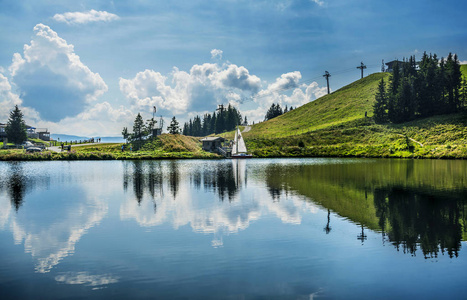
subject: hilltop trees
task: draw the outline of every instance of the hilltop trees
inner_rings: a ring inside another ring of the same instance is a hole
[[[383,80],[379,85],[375,98],[376,102],[373,108],[376,122],[381,123],[389,121],[393,123],[400,123],[423,117],[427,117],[439,114],[454,113],[459,112],[464,104],[463,98],[466,95],[463,93],[462,78],[459,61],[456,55],[449,54],[446,60],[442,59],[440,61],[436,55],[428,55],[424,53],[422,58],[417,67],[415,56],[401,62],[396,62],[389,83],[389,87],[386,92]]]
[[[198,115],[184,124],[182,132],[183,135],[196,136],[205,136],[214,133],[222,133],[222,132],[234,130],[236,126],[242,124],[242,117],[240,112],[233,106],[229,104],[228,108],[211,114],[205,114],[202,119]]]
[[[279,104],[274,104],[274,102],[268,110],[265,116],[265,121],[266,121],[281,115],[284,113],[282,109]]]
[[[10,116],[5,130],[7,135],[8,140],[16,144],[21,144],[27,140],[27,134],[25,121],[23,119],[23,114],[17,104],[12,112],[10,112]]]
[[[179,134],[180,132],[179,123],[174,116],[171,121],[170,125],[167,128],[168,132],[171,134]]]
[[[133,126],[133,131],[131,134],[126,126],[123,128],[122,133],[123,138],[127,141],[127,143],[131,142],[135,142],[140,143],[145,140],[146,140],[152,136],[152,132],[157,122],[152,118],[145,123],[140,113],[138,113],[135,119]]]

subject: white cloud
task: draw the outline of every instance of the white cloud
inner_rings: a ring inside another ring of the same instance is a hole
[[[268,90],[272,91],[276,91],[287,90],[289,89],[298,87],[299,81],[302,77],[300,72],[298,71],[294,71],[296,72],[291,72],[284,74],[281,75],[281,77],[276,79],[276,81],[268,86]]]
[[[21,105],[22,102],[18,95],[12,92],[12,88],[7,77],[0,73],[0,121],[5,123],[9,116],[9,112],[13,109],[15,105]]]
[[[219,64],[215,63],[205,63],[200,65],[194,65],[189,72],[182,71],[176,68],[167,76],[153,70],[147,70],[137,73],[134,78],[126,79],[121,77],[119,82],[120,90],[125,97],[130,100],[134,110],[140,110],[150,111],[154,104],[162,114],[171,114],[186,117],[191,117],[212,111],[216,108],[217,104],[228,103],[238,107],[246,101],[252,100],[259,106],[255,109],[245,111],[240,108],[242,114],[252,121],[261,121],[272,103],[278,103],[283,107],[300,106],[316,99],[326,94],[326,88],[318,86],[316,82],[308,84],[300,83],[302,76],[299,71],[290,72],[283,74],[263,90],[264,83],[258,76],[251,74],[247,68],[230,63]]]
[[[273,103],[278,104],[283,108],[292,106],[296,108],[327,94],[327,87],[320,87],[316,81],[309,84],[300,84],[299,82],[302,77],[299,71],[282,74],[280,78],[276,78],[275,82],[269,85],[267,89],[261,91],[254,97],[254,101],[258,104],[258,107],[254,109],[241,112],[247,117],[250,122],[254,120],[259,121],[263,120],[266,112]],[[285,93],[290,90],[291,92]]]
[[[58,275],[55,278],[56,281],[74,285],[79,284],[90,286],[102,286],[118,282],[118,278],[108,274],[102,275],[92,275],[87,272],[70,272],[70,273]]]
[[[55,14],[53,19],[58,22],[63,22],[69,24],[84,24],[92,22],[108,22],[120,19],[117,15],[104,11],[97,11],[93,9],[86,12],[68,12],[61,14]]]
[[[211,58],[214,59],[222,59],[222,57],[223,51],[218,49],[212,49],[211,52]]]
[[[225,102],[226,99],[233,99],[240,95],[251,95],[257,93],[261,87],[261,81],[257,76],[249,74],[249,71],[245,67],[232,64],[221,66],[217,64],[206,63],[201,65],[194,65],[191,69],[189,73],[175,68],[169,76],[165,76],[160,73],[153,70],[147,70],[137,73],[135,77],[131,79],[120,78],[119,84],[122,94],[133,102],[132,104],[141,109],[148,109],[155,105],[158,109],[175,114],[183,114],[189,111],[209,111],[216,107],[216,104]]]
[[[316,0],[310,0],[320,6],[323,6],[324,5],[324,1]]]
[[[25,45],[23,55],[15,53],[9,70],[12,76],[12,81],[17,87],[24,106],[30,107],[37,111],[43,120],[56,122],[66,117],[75,116],[84,110],[89,103],[97,99],[109,89],[98,73],[94,73],[85,65],[81,61],[79,56],[75,54],[73,45],[69,44],[47,25],[39,24],[34,27],[35,34],[29,45]]]

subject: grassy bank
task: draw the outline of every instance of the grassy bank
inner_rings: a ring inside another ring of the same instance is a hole
[[[23,160],[27,161],[44,160],[137,160],[160,159],[191,159],[220,158],[219,155],[202,151],[201,144],[197,138],[178,135],[168,135],[166,134],[147,142],[143,145],[125,145],[124,151],[121,150],[123,144],[113,143],[115,144],[99,144],[93,145],[73,146],[71,151],[65,151],[58,153],[51,151],[45,151],[38,153],[26,153],[25,150],[16,149],[6,150],[0,150],[0,160],[7,161]],[[130,151],[130,146],[133,150],[141,146],[138,151]]]

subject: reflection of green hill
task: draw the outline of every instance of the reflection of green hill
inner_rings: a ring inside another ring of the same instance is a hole
[[[465,200],[467,196],[467,163],[463,161],[391,160],[329,160],[326,164],[292,165],[280,168],[272,167],[268,170],[267,182],[269,186],[282,187],[296,192],[356,223],[360,223],[373,230],[387,232],[391,241],[398,245],[401,244],[413,247],[414,243],[421,243],[425,254],[437,253],[434,249],[446,247],[455,250],[456,240],[467,240],[467,232],[463,225],[467,220],[464,211],[467,211]],[[406,232],[412,232],[409,236]]]

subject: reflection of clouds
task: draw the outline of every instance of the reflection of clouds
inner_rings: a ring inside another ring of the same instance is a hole
[[[0,191],[0,229],[4,229],[8,222],[10,217],[10,215],[12,208],[10,204],[10,202],[6,194],[6,193]]]
[[[38,260],[35,268],[37,272],[42,273],[48,272],[64,258],[73,253],[76,244],[87,231],[101,221],[107,213],[108,209],[107,204],[95,200],[92,204],[84,202],[71,207],[60,215],[60,219],[55,221],[51,224],[45,224],[36,225],[35,220],[20,220],[16,218],[12,219],[11,227],[16,245],[24,241],[24,245],[26,253],[31,253],[32,257]]]
[[[58,282],[62,282],[66,284],[76,285],[77,284],[95,287],[102,286],[118,282],[118,278],[108,274],[102,275],[91,275],[86,272],[78,272],[74,273],[70,272],[70,273],[59,275],[54,278]]]
[[[264,201],[264,203],[267,207],[269,211],[273,213],[284,223],[297,224],[297,225],[301,224],[302,215],[307,212],[314,214],[318,213],[318,207],[311,202],[298,197],[294,196],[287,197],[282,194],[280,197],[281,200],[277,202],[268,201]]]
[[[12,231],[15,244],[24,244],[25,252],[30,253],[34,260],[36,272],[44,273],[48,272],[64,258],[74,253],[76,245],[89,229],[99,224],[108,212],[108,205],[105,199],[121,185],[120,171],[114,173],[118,176],[113,177],[108,175],[102,166],[110,164],[98,162],[76,162],[70,163],[58,162],[42,163],[36,163],[0,164],[0,175],[8,175],[0,179],[0,228],[8,228]],[[11,174],[16,167],[26,191],[24,203],[15,213],[14,209],[14,203],[8,199]],[[102,185],[95,187],[98,177]],[[118,163],[112,166],[118,168]]]
[[[195,233],[213,234],[212,246],[218,247],[223,245],[222,235],[236,233],[249,227],[252,222],[258,220],[265,215],[272,214],[278,217],[283,223],[300,224],[304,213],[315,213],[319,210],[312,202],[306,201],[300,196],[280,189],[273,200],[262,182],[253,182],[246,190],[247,174],[246,166],[244,161],[238,163],[226,164],[222,170],[217,170],[211,166],[206,166],[200,174],[198,165],[179,167],[179,182],[176,199],[168,195],[161,194],[151,197],[149,193],[145,193],[142,199],[135,199],[130,193],[120,208],[120,216],[122,220],[135,220],[141,227],[147,227],[170,224],[176,229],[185,225],[190,225]],[[229,201],[222,201],[222,193],[217,193],[216,188],[225,182],[226,178],[231,178],[236,189]],[[165,190],[170,190],[171,182],[166,178],[167,170],[162,169],[158,171],[163,173],[165,178],[158,188]],[[148,182],[145,178],[150,175],[145,174],[141,180]],[[151,185],[147,185],[144,189],[151,189]],[[229,175],[228,172],[234,173]]]

